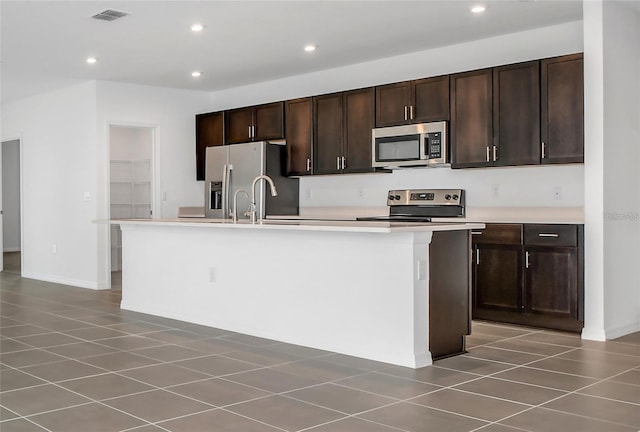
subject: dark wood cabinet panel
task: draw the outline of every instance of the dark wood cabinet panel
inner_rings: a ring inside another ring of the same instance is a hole
[[[542,159],[542,163],[579,163],[584,161],[584,87],[583,58],[582,54],[571,55],[542,60],[541,65],[541,134],[545,149]]]
[[[286,122],[285,135],[287,151],[287,171],[288,175],[305,175],[312,174],[313,127],[313,108],[312,97],[286,101],[285,106],[285,114]]]
[[[196,138],[196,180],[205,180],[205,159],[207,147],[224,145],[224,112],[216,112],[214,113],[199,114],[195,116]]]
[[[446,121],[450,119],[450,102],[449,104],[450,79],[449,75],[423,79],[412,81],[412,91],[414,111],[413,122],[423,122]]]
[[[342,167],[344,126],[343,122],[344,118],[343,109],[343,93],[337,93],[314,97],[315,120],[314,125],[314,173],[319,174],[324,174],[341,173]]]
[[[227,111],[226,116],[226,144],[242,143],[251,141],[251,129],[253,125],[253,115],[254,109],[251,107],[245,108],[235,109]]]
[[[493,73],[493,124],[495,153],[491,155],[494,166],[539,164],[541,147],[540,134],[540,65],[538,61],[534,61],[494,68]]]
[[[375,126],[375,89],[372,87],[363,89],[350,91],[344,93],[345,136],[344,141],[346,145],[346,152],[345,171],[350,172],[369,172],[373,171],[372,164],[371,144],[372,138],[372,130]]]
[[[473,314],[474,318],[578,332],[582,329],[583,303],[583,229],[581,225],[559,224],[487,224],[486,235],[476,235],[472,237],[474,262],[473,283]],[[497,233],[502,230],[506,232],[501,235]],[[517,232],[525,234],[516,236]]]
[[[411,84],[408,80],[404,82],[396,83],[376,87],[376,127],[393,126],[412,123],[409,117],[409,107],[411,104]]]
[[[449,75],[390,84],[376,87],[376,127],[394,126],[406,124],[449,120]]]
[[[475,295],[474,308],[478,316],[477,309],[485,308],[518,312],[520,311],[522,302],[522,278],[521,274],[522,262],[522,246],[502,245],[478,244],[475,248]],[[483,317],[480,312],[479,317]]]
[[[255,107],[255,117],[253,141],[272,140],[284,138],[284,102],[276,102]]]
[[[235,109],[227,111],[226,120],[226,143],[230,144],[273,139],[282,139],[284,136],[284,106],[283,102],[276,102],[257,106]]]
[[[452,168],[477,167],[487,166],[491,159],[493,151],[492,70],[486,69],[476,71],[452,75],[450,84],[451,116],[450,132],[451,160]]]
[[[525,311],[536,314],[547,314],[576,319],[578,315],[578,256],[576,248],[552,248],[539,247],[535,248],[527,248],[525,252],[527,260],[526,277],[526,292]]]

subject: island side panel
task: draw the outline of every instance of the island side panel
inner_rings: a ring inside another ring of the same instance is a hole
[[[410,367],[418,367],[432,364],[428,347],[428,244],[431,232],[364,233],[312,231],[212,229],[204,227],[156,226],[150,225],[123,225],[123,283],[122,308],[162,316],[287,342]]]

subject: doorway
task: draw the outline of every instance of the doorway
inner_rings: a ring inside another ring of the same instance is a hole
[[[0,174],[1,178],[0,199],[1,204],[0,219],[0,243],[3,253],[0,262],[0,270],[9,273],[21,274],[21,258],[22,254],[21,229],[21,217],[20,204],[21,200],[20,173],[20,140],[16,139],[2,142],[0,149]]]
[[[109,125],[109,199],[110,219],[151,218],[153,213],[153,183],[154,175],[153,162],[155,135],[155,127]],[[111,290],[120,290],[122,277],[122,239],[119,225],[110,225],[110,240]]]

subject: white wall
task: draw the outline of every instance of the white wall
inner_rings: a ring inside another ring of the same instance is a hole
[[[97,81],[97,154],[96,165],[98,188],[98,217],[104,219],[108,216],[107,197],[109,189],[108,181],[109,151],[107,139],[110,125],[148,126],[155,128],[155,137],[156,143],[154,151],[155,175],[154,217],[177,217],[177,207],[203,205],[203,182],[195,182],[195,114],[207,111],[209,97],[209,93],[102,81]],[[100,226],[98,236],[98,285],[102,288],[108,288],[110,275],[108,262],[109,248],[109,231],[106,226]]]
[[[2,199],[3,221],[3,248],[4,252],[11,252],[20,251],[21,247],[20,228],[20,140],[7,141],[2,143]]]
[[[272,81],[213,93],[208,111],[339,91],[411,79],[465,71],[582,51],[582,22],[564,24],[440,48]],[[467,190],[467,206],[517,206],[582,207],[584,200],[584,177],[582,165],[452,170],[446,168],[396,171],[392,174],[302,177],[300,183],[301,207],[368,206],[385,206],[387,191],[392,188],[423,187],[459,187]],[[556,186],[562,187],[562,200],[554,200],[551,189]],[[493,195],[491,187],[498,184],[498,197]]]
[[[143,127],[117,126],[111,126],[109,130],[110,160],[140,160],[149,158],[152,154],[153,128]]]
[[[23,205],[22,274],[26,277],[92,288],[96,288],[96,259],[97,251],[96,226],[93,222],[96,217],[95,203],[96,189],[95,162],[96,158],[95,83],[87,82],[6,104],[2,108],[2,134],[7,137],[22,137]]]

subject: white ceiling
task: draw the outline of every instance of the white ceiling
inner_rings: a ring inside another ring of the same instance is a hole
[[[1,1],[1,59],[2,101],[12,100],[83,80],[99,79],[187,89],[210,91],[274,79],[522,30],[582,19],[582,1],[520,0],[481,1],[452,0],[444,1],[373,1],[319,0],[259,1],[55,1]],[[99,21],[89,17],[105,9],[123,10],[131,15],[112,22]],[[470,14],[469,7],[477,3],[488,5],[487,11],[481,16]],[[195,22],[206,24],[205,30],[199,34],[192,33],[189,26]],[[309,43],[318,44],[318,49],[312,53],[303,52],[303,46]],[[89,56],[96,56],[99,63],[89,66],[84,60]],[[197,69],[204,73],[199,79],[191,78],[190,72]]]

